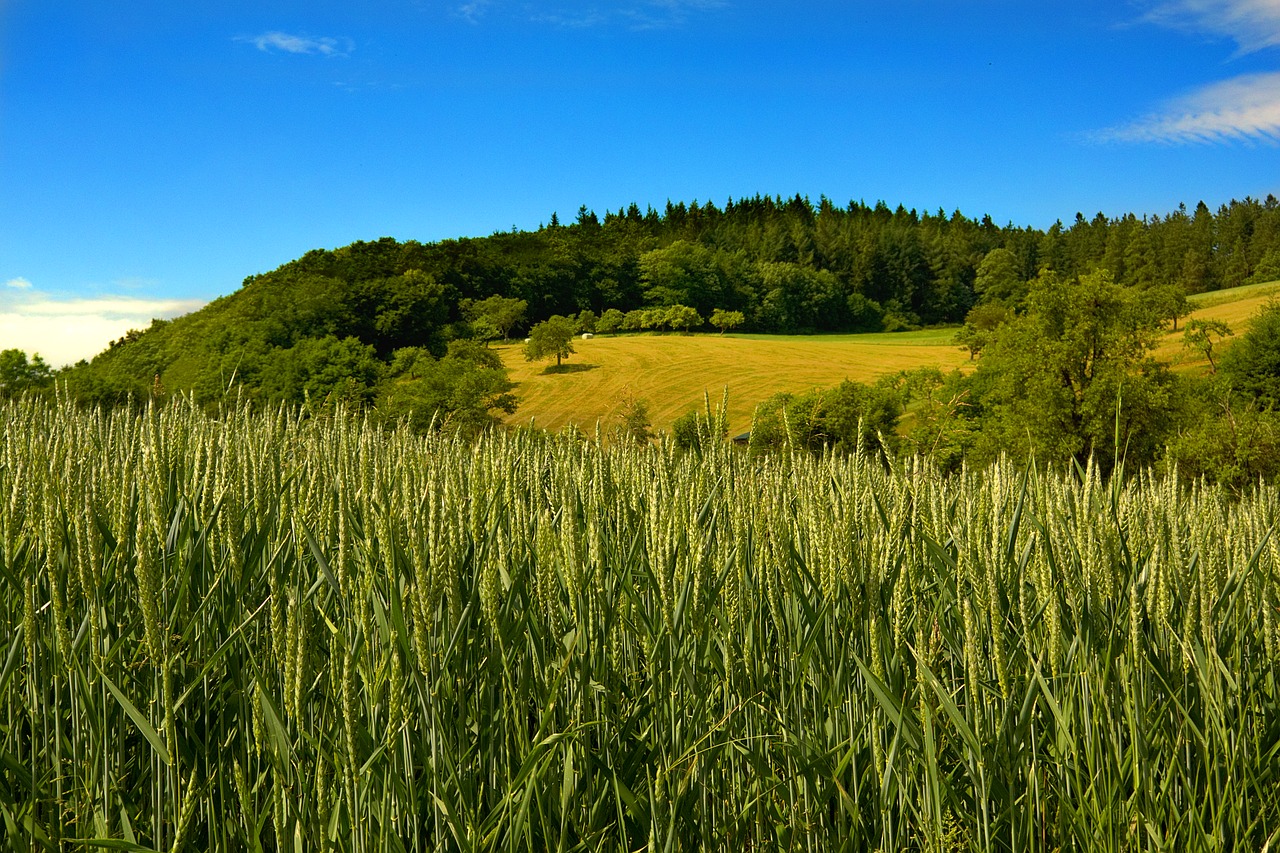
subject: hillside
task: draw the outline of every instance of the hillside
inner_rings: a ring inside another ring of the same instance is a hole
[[[328,250],[312,250],[274,270],[246,278],[242,287],[190,315],[130,333],[92,361],[63,376],[80,399],[110,404],[145,398],[159,388],[193,393],[204,403],[242,392],[262,401],[297,403],[340,397],[369,405],[389,378],[396,350],[417,346],[441,358],[449,340],[479,334],[466,306],[496,296],[525,304],[524,317],[509,330],[518,335],[554,314],[573,316],[684,305],[707,318],[715,308],[743,314],[739,332],[793,334],[899,331],[963,323],[975,304],[1019,305],[1031,280],[1047,267],[1070,279],[1098,269],[1129,291],[1201,293],[1274,279],[1280,270],[1280,201],[1245,199],[1212,211],[1202,204],[1161,216],[1082,217],[1042,230],[951,214],[865,204],[755,196],[725,203],[668,203],[662,212],[633,206],[600,216],[583,208],[574,222],[562,225],[554,215],[544,228],[425,243],[384,238]]]

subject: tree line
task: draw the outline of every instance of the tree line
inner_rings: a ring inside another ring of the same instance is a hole
[[[210,406],[231,396],[313,407],[345,403],[386,418],[483,428],[514,408],[511,384],[487,341],[529,336],[532,328],[558,317],[556,328],[602,333],[655,329],[798,333],[890,331],[951,323],[978,366],[972,377],[899,380],[897,400],[912,407],[914,430],[936,425],[926,447],[953,460],[1035,448],[1056,458],[1097,452],[1114,457],[1115,397],[1134,413],[1147,397],[1150,441],[1168,443],[1188,399],[1203,397],[1202,412],[1234,411],[1200,392],[1164,380],[1162,371],[1131,354],[1150,354],[1128,337],[1121,382],[1109,379],[1107,357],[1061,367],[1051,383],[1022,368],[1028,351],[1050,364],[1085,327],[1109,340],[1124,338],[1107,324],[1089,326],[1089,313],[1105,302],[1110,320],[1124,316],[1126,336],[1180,322],[1191,293],[1280,278],[1280,201],[1236,200],[1213,211],[1202,203],[1161,216],[1083,217],[1042,229],[996,224],[992,219],[875,205],[760,196],[725,203],[668,203],[662,212],[631,205],[600,217],[583,207],[568,225],[554,215],[538,229],[424,243],[386,238],[308,253],[269,272],[249,276],[238,290],[187,316],[130,332],[97,357],[60,374],[71,394],[84,401],[111,405],[183,392]],[[3,394],[51,381],[47,365],[13,365]],[[1223,352],[1224,331],[1198,326],[1186,330],[1211,361]],[[1053,418],[1036,417],[1049,399],[1068,407]],[[946,419],[932,409],[953,396],[956,401]],[[807,443],[831,433],[820,425]],[[847,402],[863,393],[843,390]],[[867,437],[842,442],[849,449]]]
[[[995,224],[988,215],[976,220],[957,212],[926,212],[853,202],[841,207],[822,197],[816,205],[800,195],[789,200],[758,196],[717,207],[714,203],[668,204],[662,213],[635,205],[599,216],[583,207],[574,222],[563,226],[555,216],[542,228],[422,244],[385,239],[332,251],[312,251],[273,274],[319,275],[349,282],[391,278],[417,269],[444,287],[445,302],[456,305],[497,295],[526,301],[529,325],[559,315],[686,305],[706,319],[717,309],[744,313],[744,330],[768,333],[887,331],[961,321],[984,296],[1009,297],[1045,268],[1069,277],[1104,268],[1118,285],[1144,290],[1165,286],[1190,294],[1280,278],[1280,203],[1276,199],[1233,201],[1213,212],[1203,203],[1165,215],[1082,216],[1044,229]]]

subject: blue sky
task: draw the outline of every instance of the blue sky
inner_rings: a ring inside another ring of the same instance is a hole
[[[1076,214],[1167,213],[1177,207],[1280,192],[1280,0],[765,2],[755,0],[373,0],[369,2],[73,2],[10,0],[0,8],[0,349],[17,346],[58,364],[93,355],[129,328],[192,309],[309,250],[386,236],[424,241],[538,226],[554,212],[571,219],[581,204],[595,210],[773,194],[885,202],[1041,227]]]

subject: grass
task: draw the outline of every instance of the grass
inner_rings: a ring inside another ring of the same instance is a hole
[[[1272,281],[1241,286],[1191,295],[1187,300],[1198,309],[1209,308],[1234,303],[1262,304],[1267,298],[1280,292],[1280,281]]]
[[[1190,315],[1180,321],[1178,332],[1170,331],[1161,336],[1153,354],[1157,359],[1171,363],[1175,370],[1186,372],[1204,371],[1208,369],[1208,361],[1199,353],[1184,347],[1183,334],[1186,322],[1197,319],[1222,321],[1227,323],[1237,336],[1247,330],[1251,319],[1280,293],[1280,282],[1269,282],[1192,295],[1188,299],[1193,309]],[[1230,339],[1218,348],[1218,352],[1224,351],[1229,344]]]
[[[702,405],[704,391],[718,401],[727,385],[729,392],[729,429],[736,434],[749,428],[754,407],[778,392],[798,392],[833,386],[846,379],[870,383],[880,376],[920,367],[969,368],[968,355],[951,343],[953,328],[907,333],[825,336],[719,335],[620,335],[573,341],[577,353],[564,363],[590,369],[548,375],[545,362],[525,362],[520,345],[497,346],[516,384],[521,406],[508,422],[529,423],[555,430],[573,422],[590,433],[598,421],[608,424],[624,398],[631,396],[646,401],[654,427],[667,428],[682,413]]]

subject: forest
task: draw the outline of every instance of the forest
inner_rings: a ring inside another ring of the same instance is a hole
[[[760,196],[715,203],[668,203],[661,212],[632,205],[601,216],[583,207],[569,224],[554,214],[538,229],[424,243],[386,238],[306,253],[272,271],[247,277],[239,289],[186,316],[131,332],[93,359],[56,374],[70,395],[82,402],[115,405],[183,393],[210,407],[232,398],[310,407],[340,404],[369,411],[383,423],[448,426],[474,433],[516,409],[512,386],[488,340],[524,336],[543,321],[565,316],[576,330],[610,332],[659,328],[789,334],[894,331],[952,324],[977,365],[970,375],[918,372],[869,387],[784,396],[764,407],[755,447],[877,445],[930,455],[946,468],[987,463],[1004,453],[1055,461],[1096,457],[1108,468],[1121,456],[1139,464],[1178,463],[1185,473],[1239,485],[1280,471],[1280,429],[1271,416],[1280,322],[1261,322],[1234,343],[1231,328],[1188,327],[1188,344],[1210,354],[1209,376],[1176,376],[1150,356],[1153,335],[1188,314],[1187,295],[1280,279],[1280,201],[1247,198],[1210,210],[1203,202],[1162,215],[1076,216],[1044,230],[886,205]],[[9,394],[54,381],[53,371],[12,351],[0,389]]]

